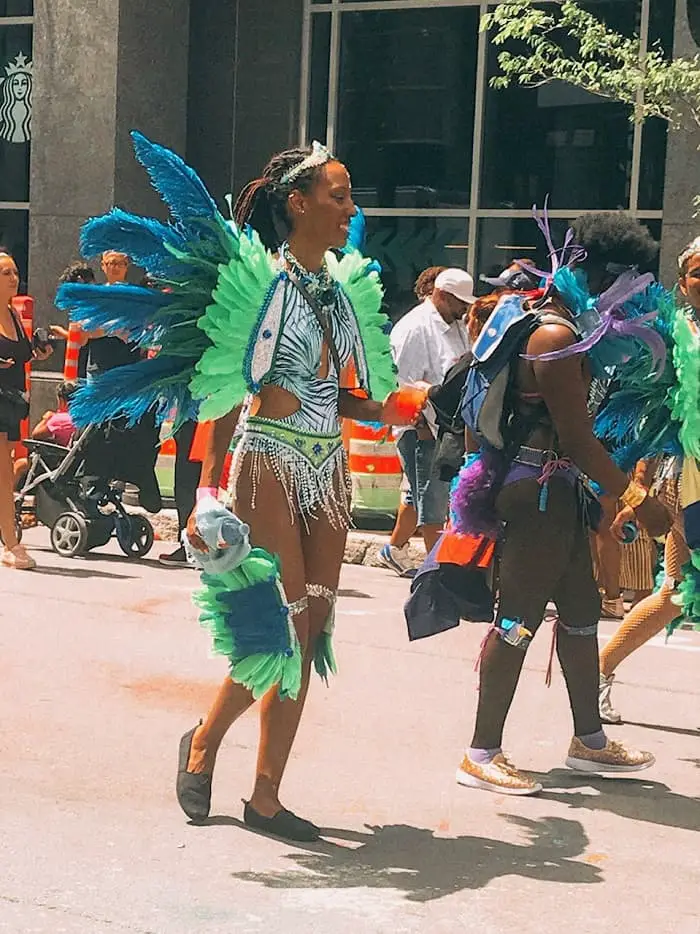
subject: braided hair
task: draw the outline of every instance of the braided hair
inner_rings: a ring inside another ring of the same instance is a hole
[[[247,223],[257,231],[265,247],[276,252],[290,234],[292,227],[287,205],[288,196],[294,189],[308,194],[324,166],[312,166],[287,183],[282,182],[283,177],[311,154],[311,148],[284,150],[271,158],[260,177],[251,181],[242,189],[234,206],[233,213],[234,220],[241,230]]]

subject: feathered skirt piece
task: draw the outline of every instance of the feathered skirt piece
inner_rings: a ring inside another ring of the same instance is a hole
[[[247,419],[245,429],[236,446],[232,464],[231,481],[234,491],[243,470],[247,454],[252,488],[251,507],[256,508],[258,487],[263,470],[271,471],[282,486],[289,507],[292,524],[299,518],[308,530],[308,520],[316,517],[320,509],[334,528],[348,529],[350,525],[351,484],[345,451],[339,434],[316,434],[289,427],[275,420],[252,416]]]
[[[301,649],[294,626],[294,607],[288,603],[282,584],[278,559],[262,549],[253,549],[245,560],[234,570],[215,574],[202,573],[202,588],[194,594],[194,601],[200,612],[200,624],[211,634],[214,653],[226,656],[229,662],[230,677],[250,690],[257,700],[276,686],[281,697],[297,698],[301,683]]]

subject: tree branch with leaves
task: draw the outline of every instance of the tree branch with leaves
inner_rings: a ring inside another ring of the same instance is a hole
[[[528,87],[537,87],[553,81],[564,81],[598,96],[631,105],[631,119],[641,121],[648,117],[660,117],[676,128],[700,127],[700,55],[670,60],[658,42],[644,51],[639,37],[626,37],[616,32],[572,0],[552,0],[547,9],[536,8],[532,0],[502,0],[481,22],[481,31],[492,31],[491,41],[498,48],[512,42],[524,43],[525,49],[520,54],[505,49],[498,54],[500,73],[490,80],[493,88],[506,88],[513,84]]]

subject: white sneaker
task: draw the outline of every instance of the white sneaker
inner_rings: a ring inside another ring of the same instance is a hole
[[[380,563],[400,576],[404,576],[414,568],[407,557],[407,545],[400,549],[387,543],[380,550],[378,554],[378,559]]]
[[[653,765],[656,758],[651,753],[627,748],[620,743],[608,739],[605,747],[600,750],[589,749],[579,738],[573,737],[566,761],[567,767],[578,771],[594,773],[607,772],[627,773],[643,770]]]
[[[531,795],[542,791],[542,785],[517,770],[503,754],[499,752],[489,764],[474,763],[466,754],[456,774],[456,779],[459,784],[466,786],[508,795]]]
[[[601,671],[599,685],[599,712],[601,719],[604,723],[614,724],[618,724],[622,722],[622,718],[619,712],[613,706],[611,700],[611,691],[615,675],[613,673],[607,678]]]
[[[23,545],[19,544],[13,548],[4,550],[2,556],[1,561],[4,566],[20,570],[31,570],[37,567],[36,562],[27,552]]]

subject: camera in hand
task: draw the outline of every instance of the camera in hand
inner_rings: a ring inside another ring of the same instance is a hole
[[[51,335],[46,328],[38,328],[34,330],[32,338],[32,346],[34,350],[43,351],[47,350],[50,347],[55,348],[60,341],[60,339]]]

